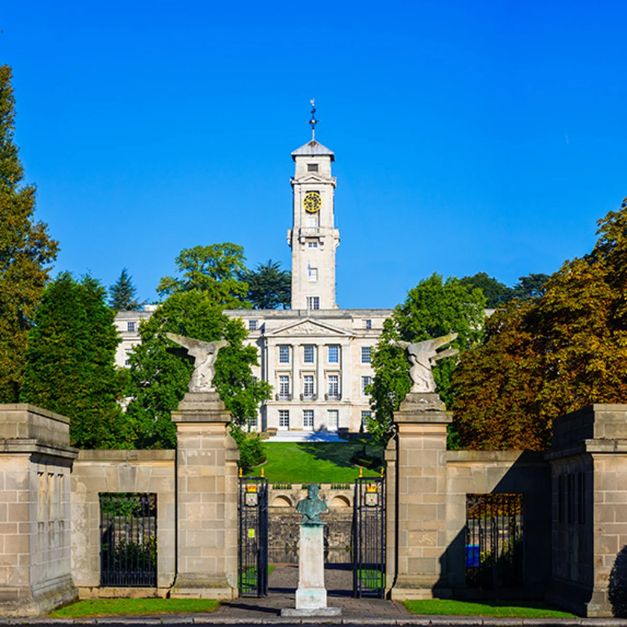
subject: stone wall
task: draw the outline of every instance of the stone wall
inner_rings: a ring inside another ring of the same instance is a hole
[[[175,560],[175,450],[163,450],[127,451],[123,450],[92,450],[81,451],[75,463],[72,478],[72,573],[81,598],[97,596],[145,596],[164,595],[174,583],[176,565]],[[99,494],[111,492],[157,493],[157,589],[147,588],[100,588],[100,515]]]
[[[269,484],[268,497],[269,507],[268,554],[270,563],[298,563],[298,549],[299,527],[301,517],[294,509],[298,501],[307,496],[307,486],[302,484]],[[325,558],[326,563],[341,564],[351,563],[352,558],[350,550],[352,538],[353,508],[354,489],[352,484],[321,484],[320,497],[326,501],[330,511],[321,517],[327,523],[324,530]]]
[[[77,451],[69,447],[69,422],[67,418],[32,406],[18,405],[0,405],[0,610],[3,615],[37,615],[74,599],[76,594],[71,575],[70,551],[70,470]]]
[[[548,598],[553,602],[584,616],[611,616],[613,611],[608,596],[608,588],[612,569],[627,546],[627,405],[596,404],[559,418],[554,423],[554,448],[546,455],[551,463],[553,513],[552,538],[552,581]]]
[[[550,471],[542,453],[518,451],[448,451],[446,455],[447,474],[446,497],[446,550],[442,556],[442,579],[438,584],[457,596],[476,596],[478,591],[467,588],[465,580],[465,546],[466,498],[468,494],[520,493],[523,499],[523,568],[524,588],[506,591],[509,596],[523,596],[536,599],[542,598],[550,577],[550,562],[545,558],[550,552],[551,511],[550,506]]]

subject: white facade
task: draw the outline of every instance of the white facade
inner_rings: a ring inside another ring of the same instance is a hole
[[[288,243],[292,250],[292,293],[290,310],[231,310],[224,313],[242,319],[249,332],[248,343],[258,348],[259,360],[255,375],[271,384],[273,389],[272,398],[261,407],[256,429],[261,430],[340,430],[359,431],[370,410],[369,399],[363,390],[373,377],[370,358],[382,330],[384,320],[393,313],[387,309],[340,310],[336,302],[336,249],[339,244],[339,232],[335,227],[334,194],[337,180],[332,175],[333,152],[313,139],[292,153],[296,168],[291,183],[293,192],[292,211],[292,227],[288,232]],[[138,329],[140,321],[150,316],[151,311],[119,312],[115,320],[122,338],[116,358],[117,366],[128,365],[127,354],[139,341]]]
[[[260,363],[255,374],[272,385],[273,391],[272,398],[261,408],[258,430],[315,430],[322,429],[359,431],[363,420],[370,410],[369,399],[363,389],[374,377],[370,359],[386,318],[391,314],[391,310],[371,309],[337,310],[238,310],[225,313],[242,319],[249,331],[249,342],[259,347]]]

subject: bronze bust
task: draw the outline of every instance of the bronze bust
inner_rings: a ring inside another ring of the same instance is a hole
[[[302,515],[302,519],[301,524],[307,526],[317,526],[326,524],[319,518],[320,514],[328,510],[327,503],[318,496],[320,486],[317,484],[310,484],[308,487],[308,493],[307,498],[299,501],[296,506],[296,510]]]

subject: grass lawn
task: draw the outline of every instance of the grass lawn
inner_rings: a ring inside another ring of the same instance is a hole
[[[404,605],[412,614],[427,615],[485,616],[490,617],[513,617],[536,618],[577,618],[574,614],[553,609],[545,606],[540,602],[527,604],[523,601],[516,604],[507,604],[496,601],[480,603],[445,599],[429,599],[423,600],[404,601]]]
[[[128,599],[98,599],[82,600],[51,612],[49,616],[53,618],[76,618],[102,616],[143,615],[151,615],[177,613],[190,613],[211,612],[219,607],[219,602],[215,600],[203,599],[166,599],[160,598]]]
[[[351,463],[351,459],[355,453],[362,451],[364,445],[356,440],[339,443],[272,442],[263,442],[267,458],[267,462],[263,465],[265,476],[271,483],[306,483],[310,482],[331,483],[351,483],[359,474],[359,468]],[[378,470],[364,469],[364,476],[378,476]],[[367,453],[371,455],[379,453],[375,447],[367,446]]]

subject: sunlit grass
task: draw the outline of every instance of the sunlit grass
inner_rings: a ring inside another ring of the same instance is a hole
[[[49,617],[58,618],[73,618],[105,616],[155,615],[177,613],[198,613],[211,612],[219,607],[219,601],[208,599],[174,599],[152,598],[119,598],[117,599],[89,599],[76,602],[51,612]]]

